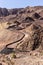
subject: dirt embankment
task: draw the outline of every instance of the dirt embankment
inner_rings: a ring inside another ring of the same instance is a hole
[[[39,65],[43,65],[43,6],[37,6],[33,7],[20,8],[16,9],[18,8],[12,9],[0,8],[0,65],[36,65],[34,64]]]

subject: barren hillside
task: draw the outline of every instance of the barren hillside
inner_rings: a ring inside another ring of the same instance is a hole
[[[18,8],[12,9],[0,8],[0,65],[43,65],[43,6],[40,6],[30,7],[29,6],[25,8],[20,8],[16,9]]]

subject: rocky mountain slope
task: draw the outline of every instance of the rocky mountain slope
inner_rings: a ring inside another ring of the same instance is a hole
[[[0,65],[10,65],[8,64],[13,65],[23,65],[21,64],[26,65],[36,65],[34,64],[39,65],[43,65],[43,59],[40,58],[43,58],[43,6],[36,6],[34,7],[19,8],[17,9],[18,8],[12,9],[0,8]]]

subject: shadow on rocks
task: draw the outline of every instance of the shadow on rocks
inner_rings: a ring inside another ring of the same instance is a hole
[[[13,52],[14,52],[13,49],[14,48],[9,48],[5,47],[3,50],[2,49],[0,53],[3,54],[9,54]]]

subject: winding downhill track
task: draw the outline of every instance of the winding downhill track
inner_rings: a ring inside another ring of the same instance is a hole
[[[1,50],[6,47],[8,47],[8,46],[16,43],[22,40],[25,36],[26,35],[22,32],[15,31],[17,32],[13,31],[4,30],[0,32],[0,50]]]

